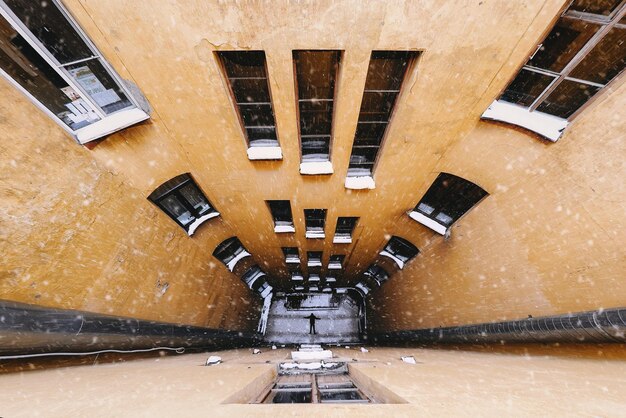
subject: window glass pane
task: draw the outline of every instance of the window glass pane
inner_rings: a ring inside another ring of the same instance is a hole
[[[52,0],[41,1],[27,0],[5,0],[5,2],[23,23],[60,63],[66,63],[90,57],[94,55],[91,50],[77,33],[62,13],[57,7]]]
[[[568,118],[594,95],[600,88],[580,83],[567,80],[563,80],[559,85],[542,103],[537,109],[538,111],[554,115],[563,118]]]
[[[336,230],[336,234],[346,234],[350,235],[352,233],[358,219],[357,217],[339,217],[337,221]]]
[[[527,107],[529,107],[541,93],[545,90],[555,77],[550,76],[522,69],[517,76],[506,89],[500,98],[501,100]]]
[[[626,29],[618,28],[612,28],[602,39],[585,57],[574,69],[569,75],[571,77],[590,81],[601,84],[606,84],[626,68]]]
[[[304,209],[305,217],[305,222],[307,230],[314,229],[316,230],[323,229],[325,223],[326,211],[325,209]]]
[[[374,51],[371,55],[365,86],[365,90],[399,90],[407,67],[411,58],[415,56],[414,52],[392,51]]]
[[[132,104],[115,81],[100,62],[96,59],[65,67],[80,87],[82,87],[93,100],[106,114],[110,114],[125,108],[132,106]]]
[[[574,0],[574,1],[569,8],[569,10],[574,10],[587,13],[598,14],[607,16],[620,4],[621,0]]]
[[[339,51],[295,51],[294,56],[298,89],[298,99],[333,99],[334,93],[335,78],[339,59]]]
[[[535,67],[550,70],[556,72],[560,72],[596,32],[599,28],[599,25],[575,19],[561,18],[544,41],[532,59],[526,64]]]
[[[244,124],[244,126],[262,126],[266,127],[270,126],[274,126],[274,119],[271,104],[249,104],[239,106],[240,113]]]
[[[4,18],[0,15],[0,67],[16,82],[25,89],[39,102],[72,129],[77,130],[100,119],[93,110],[63,79],[10,25]]]
[[[368,92],[364,92],[359,115],[359,121],[388,121],[391,115],[391,112],[394,106],[397,95],[397,93],[381,92]]]
[[[204,196],[196,186],[192,183],[190,183],[180,189],[181,194],[189,203],[192,206],[197,210],[199,215],[205,214],[213,210]]]
[[[319,102],[299,102],[300,118],[300,131],[301,135],[331,135],[333,101],[332,102],[323,101]]]
[[[277,144],[277,139],[275,129],[274,127],[246,127],[246,132],[248,136],[250,143],[257,141],[268,141]]]
[[[447,225],[451,224],[453,220],[454,219],[442,212],[441,212],[434,218],[437,220]]]
[[[265,55],[263,51],[223,51],[218,54],[224,60],[223,61],[228,78],[255,77],[266,78],[265,63]]]
[[[179,200],[175,196],[171,195],[163,199],[159,203],[166,212],[179,221],[182,225],[186,225],[190,223],[195,219],[193,216]]]
[[[275,221],[282,221],[292,223],[292,215],[289,201],[283,200],[273,200],[268,202],[272,216]]]
[[[312,161],[327,161],[329,156],[329,145],[330,137],[313,137],[311,138],[302,138],[302,148],[303,160]]]
[[[383,136],[387,125],[386,123],[358,123],[355,138],[354,145],[380,145]]]
[[[375,161],[378,150],[378,147],[359,147],[355,146],[350,157],[350,167],[354,164],[366,164],[373,165]]]
[[[233,79],[231,83],[234,96],[237,103],[270,103],[270,98],[267,81],[266,79]]]

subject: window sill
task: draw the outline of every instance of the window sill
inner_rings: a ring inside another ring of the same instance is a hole
[[[333,241],[333,243],[338,244],[351,244],[352,242],[352,238],[349,236],[334,236]]]
[[[387,251],[384,250],[380,252],[379,255],[387,257],[393,260],[401,270],[402,270],[404,266],[404,262]]]
[[[253,146],[248,148],[247,153],[249,160],[282,160],[282,152],[280,147],[276,146]]]
[[[192,223],[190,225],[187,231],[188,235],[188,236],[192,236],[200,225],[208,220],[216,217],[220,215],[220,213],[218,212],[212,212],[208,214],[201,217],[197,219]]]
[[[75,137],[80,144],[84,144],[111,134],[115,132],[145,120],[149,119],[149,115],[137,108],[127,110],[123,110],[106,117],[97,122],[75,131]]]
[[[361,283],[357,283],[359,284],[355,285],[355,288],[359,290],[363,293],[364,296],[368,295],[370,291],[370,289],[366,287],[366,286]]]
[[[266,298],[272,293],[273,289],[271,286],[267,286],[269,287],[267,288],[260,294],[262,298]]]
[[[326,283],[336,283],[336,279],[331,277],[328,277],[325,279]]]
[[[234,269],[237,263],[242,259],[246,257],[251,256],[251,254],[244,250],[233,258],[227,265],[227,267],[231,273]]]
[[[305,233],[305,237],[308,239],[321,239],[325,238],[325,233],[323,232],[314,232],[308,231]]]
[[[299,282],[304,281],[304,278],[301,276],[294,276],[290,279],[295,282]]]
[[[288,258],[284,261],[288,264],[299,264],[300,262],[299,258]]]
[[[346,177],[345,184],[345,188],[350,189],[358,190],[367,189],[375,189],[375,183],[373,177],[369,176],[350,176]]]
[[[295,232],[295,228],[294,226],[286,225],[276,225],[274,228],[274,232],[277,233],[293,233]]]
[[[328,268],[330,270],[341,270],[342,267],[340,263],[329,263]]]
[[[538,134],[555,143],[560,137],[564,129],[568,126],[569,122],[563,119],[537,111],[530,111],[523,107],[502,101],[495,100],[488,108],[481,117],[483,119],[493,120],[507,123],[524,128]]]
[[[321,267],[322,265],[321,261],[309,261],[308,263],[307,261],[307,266],[310,267]]]
[[[313,161],[305,162],[307,161],[300,163],[300,174],[305,175],[316,175],[333,174],[333,167],[331,161]]]
[[[410,218],[427,227],[442,235],[446,235],[447,228],[443,225],[442,225],[428,217],[416,211],[412,211],[408,214]]]

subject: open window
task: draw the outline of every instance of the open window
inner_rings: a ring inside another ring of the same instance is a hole
[[[327,209],[304,209],[306,232],[305,234],[306,238],[325,238],[325,231],[324,233],[326,215]]]
[[[288,264],[298,264],[300,263],[299,252],[297,247],[282,247],[282,250],[285,257],[285,262]]]
[[[149,118],[115,72],[69,14],[58,1],[0,0],[0,73],[27,96],[32,102],[82,144],[98,139]]]
[[[237,237],[232,237],[225,240],[216,247],[213,253],[213,256],[220,260],[232,272],[237,263],[242,259],[251,255],[243,246]]]
[[[599,1],[575,0],[560,17],[551,31],[532,53],[523,67],[501,95],[483,114],[481,118],[506,122],[532,131],[552,141],[558,140],[567,126],[586,106],[593,98],[616,78],[626,68],[626,25],[622,20],[626,14],[626,3],[616,0]]]
[[[331,255],[329,260],[328,269],[331,270],[340,270],[343,268],[343,264],[345,257],[345,255]]]
[[[488,194],[488,193],[479,186],[471,182],[457,176],[447,173],[440,173],[434,182],[414,209],[409,215],[414,220],[430,228],[440,234],[444,235],[454,223]]]
[[[185,173],[165,182],[151,193],[148,198],[179,225],[186,230],[189,236],[193,235],[197,228],[206,221],[220,215],[213,207],[189,173]]]
[[[307,266],[310,267],[321,267],[322,265],[322,256],[323,252],[321,251],[308,251],[307,254]]]
[[[373,264],[365,271],[364,275],[369,282],[375,283],[379,288],[385,282],[389,279],[389,275],[386,270],[379,266],[375,264]]]
[[[341,55],[341,51],[315,50],[300,50],[292,52],[296,76],[296,87],[299,122],[299,131],[302,157],[300,168],[300,174],[333,174],[333,169],[330,160],[335,92]]]
[[[373,189],[375,185],[373,178],[374,167],[398,97],[406,74],[417,56],[417,52],[409,51],[373,51],[370,59],[361,106],[346,179],[345,187],[351,189]]]
[[[419,254],[419,250],[412,243],[405,239],[397,236],[392,236],[387,244],[379,254],[392,259],[397,264],[400,269],[403,269],[404,265],[415,256]]]
[[[333,236],[333,243],[352,243],[352,235],[359,218],[357,217],[338,217],[334,238]]]
[[[272,200],[267,201],[274,223],[274,233],[291,233],[295,232],[290,203],[288,200]]]
[[[243,130],[248,146],[247,154],[250,160],[270,160],[283,159],[277,136],[275,119],[267,73],[265,51],[218,51],[217,54],[220,59]]]

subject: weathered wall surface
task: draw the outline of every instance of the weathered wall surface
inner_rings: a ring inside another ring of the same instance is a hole
[[[221,240],[236,234],[273,279],[274,286],[288,285],[288,274],[280,246],[298,246],[301,251],[324,250],[324,265],[331,254],[347,254],[348,266],[338,284],[354,283],[393,233],[414,241],[423,253],[374,295],[379,326],[398,328],[456,324],[624,304],[625,296],[617,277],[624,264],[620,213],[623,209],[624,88],[607,95],[590,107],[557,145],[548,145],[522,132],[477,120],[552,24],[565,0],[468,1],[227,2],[124,0],[67,0],[63,1],[118,72],[138,85],[154,109],[151,121],[107,138],[90,151],[77,146],[33,107],[2,83],[13,99],[0,131],[28,141],[3,141],[3,181],[14,196],[7,206],[19,223],[3,216],[11,242],[4,243],[8,278],[2,281],[2,295],[21,301],[54,304],[72,304],[166,319],[170,314],[218,325],[226,309],[229,317],[248,315],[249,293],[210,254]],[[355,192],[343,188],[370,54],[375,49],[414,49],[422,52],[414,71],[408,75],[375,171],[376,190]],[[298,175],[299,154],[292,59],[293,49],[339,49],[344,51],[338,84],[332,152],[335,175],[306,177]],[[246,157],[245,141],[213,52],[236,49],[265,49],[279,139],[285,159],[278,162],[250,162]],[[460,175],[481,184],[491,195],[454,228],[452,240],[446,241],[406,217],[441,169]],[[160,183],[183,172],[191,172],[222,216],[201,227],[193,239],[144,199]],[[275,235],[265,199],[290,199],[297,233]],[[325,240],[304,239],[304,208],[328,208]],[[360,216],[353,245],[331,244],[337,216]],[[27,193],[36,194],[47,206],[22,212]],[[159,271],[171,285],[163,297],[154,296]],[[26,273],[50,284],[46,294],[33,289]],[[80,184],[88,188],[92,201],[84,205]],[[75,231],[69,245],[63,241],[67,230]],[[20,197],[25,180],[45,183],[31,184]],[[22,256],[29,251],[34,261],[26,263]],[[45,157],[34,151],[47,149]]]

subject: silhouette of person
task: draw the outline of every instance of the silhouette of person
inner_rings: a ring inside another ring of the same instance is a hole
[[[315,328],[316,319],[321,319],[317,317],[312,313],[308,316],[304,318],[308,318],[310,323],[310,328],[309,333],[312,334],[316,334],[316,326]]]

